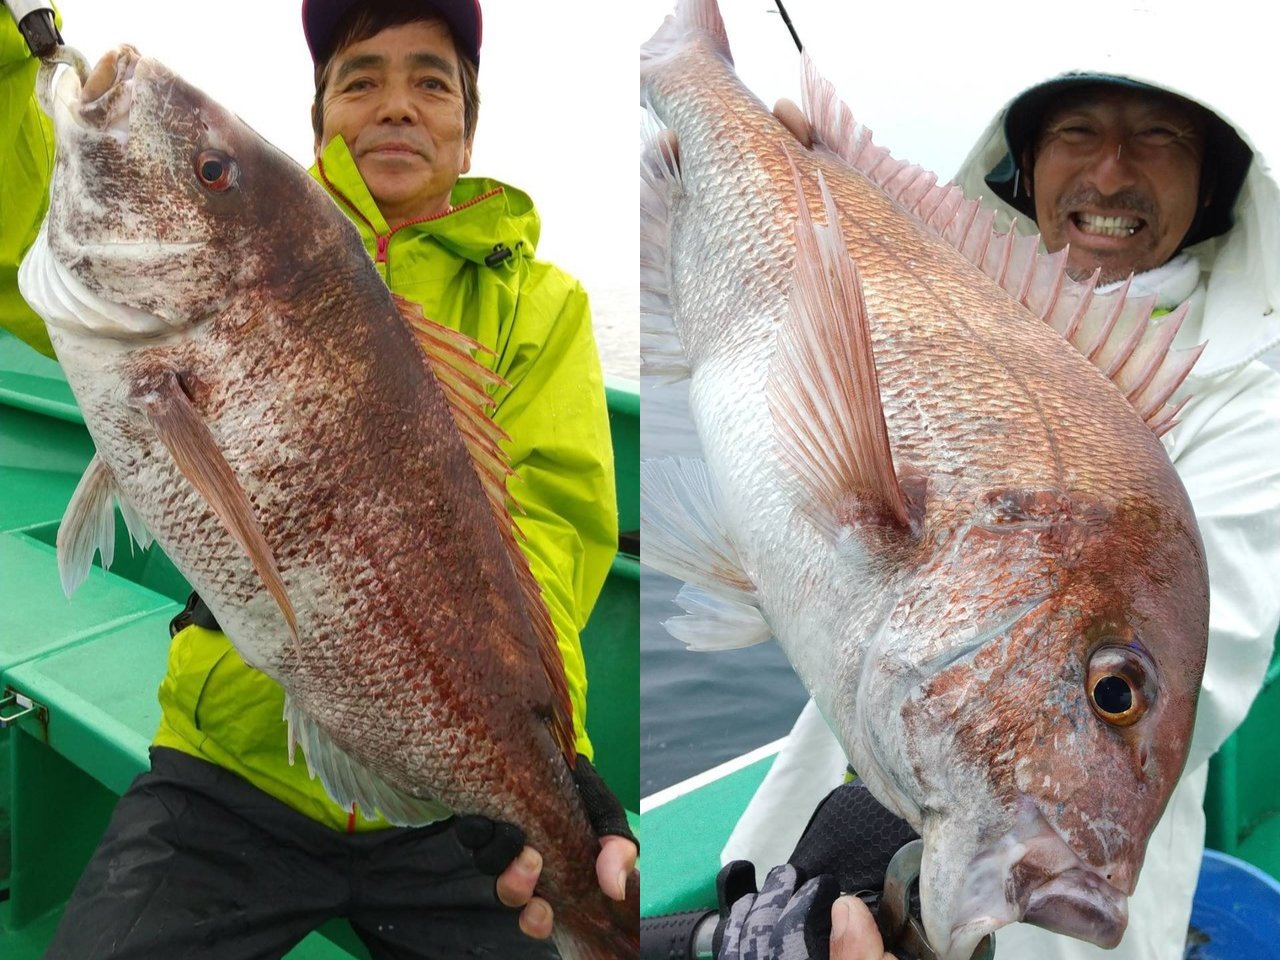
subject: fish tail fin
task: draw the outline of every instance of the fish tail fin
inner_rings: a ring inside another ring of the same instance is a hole
[[[634,870],[628,880],[625,901],[606,900],[607,907],[603,914],[577,909],[557,913],[552,937],[562,960],[622,960],[639,956],[639,873]]]
[[[675,14],[668,16],[650,40],[641,46],[641,60],[642,68],[651,62],[664,58],[682,47],[697,35],[709,38],[717,52],[729,62],[733,60],[724,23],[719,10],[717,0],[679,0]]]

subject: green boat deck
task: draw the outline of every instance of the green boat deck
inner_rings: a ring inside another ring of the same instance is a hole
[[[168,623],[181,608],[190,588],[160,550],[132,550],[121,522],[117,524],[116,558],[110,573],[97,566],[70,601],[62,595],[54,546],[58,521],[94,449],[58,367],[7,335],[0,334],[0,651],[0,901],[0,955],[7,960],[33,960],[43,952],[71,890],[104,829],[116,800],[136,775],[148,768],[147,750],[160,716],[155,694],[165,668],[169,640]],[[590,693],[590,731],[597,748],[597,767],[630,810],[638,809],[638,559],[620,552],[583,638]],[[608,383],[622,531],[638,530],[639,396],[633,384]],[[324,960],[368,956],[347,923],[339,921],[306,938],[287,955],[292,960]]]

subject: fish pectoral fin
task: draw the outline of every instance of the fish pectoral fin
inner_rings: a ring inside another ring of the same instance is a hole
[[[393,294],[393,301],[418,341],[437,383],[441,388],[487,500],[514,571],[537,644],[538,658],[549,687],[552,735],[571,767],[576,759],[572,706],[556,633],[539,584],[516,538],[524,536],[512,518],[512,509],[520,512],[518,503],[507,494],[507,480],[514,472],[500,442],[509,439],[488,413],[493,402],[488,389],[508,386],[504,379],[475,360],[474,352],[493,352],[475,340],[425,318],[420,305]]]
[[[245,551],[267,590],[279,606],[296,642],[300,644],[296,616],[288,596],[272,551],[266,540],[246,494],[218,447],[214,437],[189,398],[176,372],[169,370],[148,381],[146,390],[137,390],[130,398],[130,404],[144,415],[173,459],[179,471],[205,500],[235,540]]]
[[[721,593],[711,591],[686,583],[677,594],[675,601],[687,614],[668,619],[662,623],[669,634],[688,645],[691,650],[705,652],[744,648],[772,639],[772,630],[757,607]]]
[[[873,142],[871,132],[859,123],[806,54],[804,59],[803,100],[814,141],[869,179],[935,234],[946,241],[1029,310],[1060,333],[1116,385],[1158,437],[1172,427],[1181,405],[1168,402],[1201,355],[1204,344],[1174,351],[1171,344],[1190,307],[1186,303],[1168,315],[1153,317],[1156,297],[1131,294],[1129,282],[1104,294],[1095,293],[1098,274],[1079,282],[1066,275],[1067,248],[1053,254],[1041,253],[1039,234],[1019,234],[1012,223],[1004,234],[995,229],[995,210],[982,208],[979,199],[968,199],[957,184],[938,184],[936,176],[920,167],[897,159]]]
[[[835,203],[822,175],[818,180],[828,225],[820,227],[813,222],[800,178],[796,170],[799,214],[795,228],[796,248],[788,315],[779,330],[776,353],[770,367],[766,393],[783,461],[805,490],[806,510],[821,525],[835,530],[851,496],[865,504],[869,499],[888,514],[889,522],[907,530],[911,524],[907,499],[894,466],[882,406],[867,310],[857,269],[847,251]]]
[[[640,215],[640,296],[641,300],[642,372],[647,376],[660,378],[663,383],[677,383],[690,377],[690,367],[674,324],[673,305],[670,297],[671,281],[670,243],[673,201],[683,190],[679,167],[679,143],[674,131],[663,128],[651,110],[647,115],[649,121],[641,156]]]
[[[95,454],[81,478],[65,511],[56,536],[56,548],[59,572],[64,594],[69,598],[88,576],[95,551],[100,553],[104,570],[111,566],[114,556],[114,513],[112,501],[116,488],[114,477],[100,458]]]
[[[410,796],[387,783],[383,778],[354,759],[337,745],[315,720],[295,705],[291,697],[286,693],[284,716],[288,726],[288,754],[291,765],[295,760],[295,746],[301,746],[309,774],[320,779],[330,797],[342,808],[350,810],[354,803],[366,817],[371,818],[380,812],[387,821],[398,826],[418,826],[442,820],[452,814],[449,808],[434,800]]]
[[[694,458],[666,458],[641,462],[641,559],[647,565],[676,578],[749,604],[756,603],[756,585],[745,572],[736,547],[721,523],[709,469],[703,460]]]

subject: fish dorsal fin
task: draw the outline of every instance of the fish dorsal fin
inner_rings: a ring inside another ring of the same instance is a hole
[[[678,144],[673,131],[662,128],[651,110],[647,115],[650,121],[641,155],[640,215],[640,268],[641,360],[643,374],[670,384],[688,378],[690,369],[675,328],[670,293],[671,284],[670,235],[672,202],[682,189],[677,159]]]
[[[395,305],[414,334],[442,391],[467,449],[509,555],[537,641],[540,664],[547,679],[551,698],[551,725],[554,738],[571,766],[576,758],[573,717],[563,659],[559,651],[555,630],[539,585],[516,538],[522,534],[512,518],[512,509],[519,510],[518,502],[508,496],[506,481],[514,472],[500,442],[509,438],[488,413],[493,404],[487,388],[507,385],[505,379],[473,359],[474,351],[493,352],[472,338],[427,319],[418,304],[393,294]]]
[[[268,592],[278,605],[296,644],[301,645],[295,611],[289,598],[274,555],[264,535],[248,496],[218,446],[216,440],[189,397],[177,372],[173,370],[162,370],[142,383],[130,398],[130,405],[142,412],[173,459],[178,470],[210,507],[225,529],[245,552]]]
[[[309,775],[319,778],[329,796],[342,808],[350,810],[353,804],[369,818],[379,812],[391,823],[398,826],[418,826],[442,820],[452,814],[449,808],[434,800],[410,796],[387,783],[384,779],[339,748],[314,719],[297,707],[291,696],[286,693],[284,715],[287,726],[288,759],[291,764],[295,762],[295,747],[301,745]]]
[[[856,266],[848,254],[835,203],[820,173],[819,183],[827,224],[819,228],[813,221],[798,173],[795,174],[799,213],[795,227],[796,251],[789,305],[790,313],[779,330],[776,353],[770,368],[766,395],[777,433],[782,458],[800,480],[822,517],[839,518],[850,495],[878,502],[898,526],[910,526],[907,502],[895,471],[880,396],[867,311]]]
[[[741,648],[768,640],[773,633],[759,609],[759,600],[754,583],[744,570],[737,550],[723,527],[713,491],[711,473],[702,459],[671,458],[641,462],[641,531],[642,559],[646,565],[686,581],[675,600],[687,613],[663,622],[668,632],[694,650],[704,651]]]
[[[1130,297],[1128,283],[1104,294],[1095,293],[1096,277],[1077,282],[1066,275],[1066,249],[1053,254],[1040,253],[1038,234],[1018,235],[1013,226],[1003,235],[994,231],[994,210],[983,209],[978,199],[967,199],[957,184],[938,184],[936,176],[916,165],[893,158],[886,149],[875,144],[870,130],[860,124],[806,54],[804,58],[803,106],[815,140],[881,188],[891,198],[966,257],[1018,301],[1064,336],[1123,392],[1158,437],[1172,427],[1179,408],[1167,404],[1202,352],[1203,345],[1174,351],[1170,346],[1187,313],[1188,305],[1153,320],[1154,297]]]

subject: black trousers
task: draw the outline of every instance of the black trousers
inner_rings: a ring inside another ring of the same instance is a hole
[[[476,957],[554,959],[558,955],[552,945],[526,938],[517,927],[517,911],[499,904],[493,876],[480,873],[454,834],[452,820],[424,827],[343,834],[311,820],[226,770],[174,750],[152,748],[152,771],[137,777],[118,804],[103,839],[77,885],[44,960],[275,960],[327,919],[345,916],[376,960],[445,960]]]

